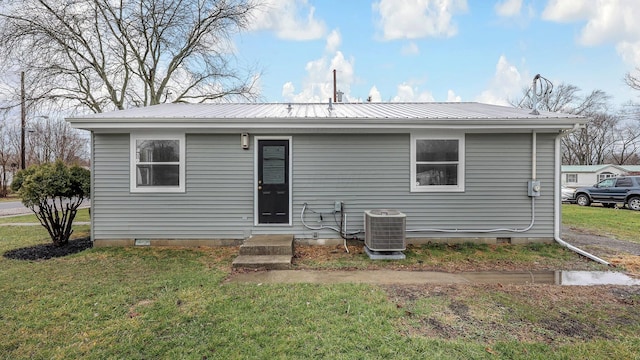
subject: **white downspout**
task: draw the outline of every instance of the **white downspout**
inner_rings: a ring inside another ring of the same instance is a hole
[[[537,135],[536,131],[533,131],[532,134],[532,180],[537,180]]]
[[[579,124],[575,124],[572,130],[558,135],[555,139],[555,158],[554,181],[554,240],[561,245],[579,254],[604,265],[613,266],[610,263],[596,256],[574,246],[561,239],[561,194],[561,190],[559,186],[561,182],[561,138],[570,132],[575,131],[579,128]]]

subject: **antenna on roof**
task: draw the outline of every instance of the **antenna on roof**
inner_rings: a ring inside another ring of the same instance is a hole
[[[532,111],[530,114],[536,115],[540,114],[538,110],[538,103],[539,97],[546,97],[552,92],[553,88],[553,84],[547,79],[543,77],[539,74],[534,76],[531,89],[530,89],[532,101]]]

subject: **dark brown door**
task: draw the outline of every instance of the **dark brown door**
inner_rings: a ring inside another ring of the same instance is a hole
[[[289,224],[289,140],[258,140],[258,177],[257,181],[258,191],[258,214],[259,224]]]

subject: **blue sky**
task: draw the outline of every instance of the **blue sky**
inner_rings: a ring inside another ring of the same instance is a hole
[[[634,0],[381,0],[266,0],[266,10],[256,15],[251,29],[234,39],[238,58],[242,63],[256,63],[263,71],[259,84],[263,101],[274,102],[328,101],[332,94],[332,70],[337,69],[338,89],[344,92],[348,101],[363,101],[370,95],[374,101],[477,101],[496,104],[508,104],[508,100],[520,97],[524,86],[529,86],[533,77],[539,73],[556,84],[567,83],[578,86],[586,93],[599,88],[612,96],[612,104],[618,106],[629,101],[637,101],[640,94],[624,85],[623,76],[640,65],[640,1]]]

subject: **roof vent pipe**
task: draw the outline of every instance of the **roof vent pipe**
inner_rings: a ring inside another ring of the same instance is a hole
[[[332,101],[331,97],[330,99],[329,97],[329,105],[328,109],[329,111],[333,110]]]
[[[536,81],[540,79],[541,76],[542,75],[538,74],[534,76],[532,83],[532,111],[530,114],[534,115],[538,115],[540,114],[537,108],[538,107],[538,103],[536,85]]]

